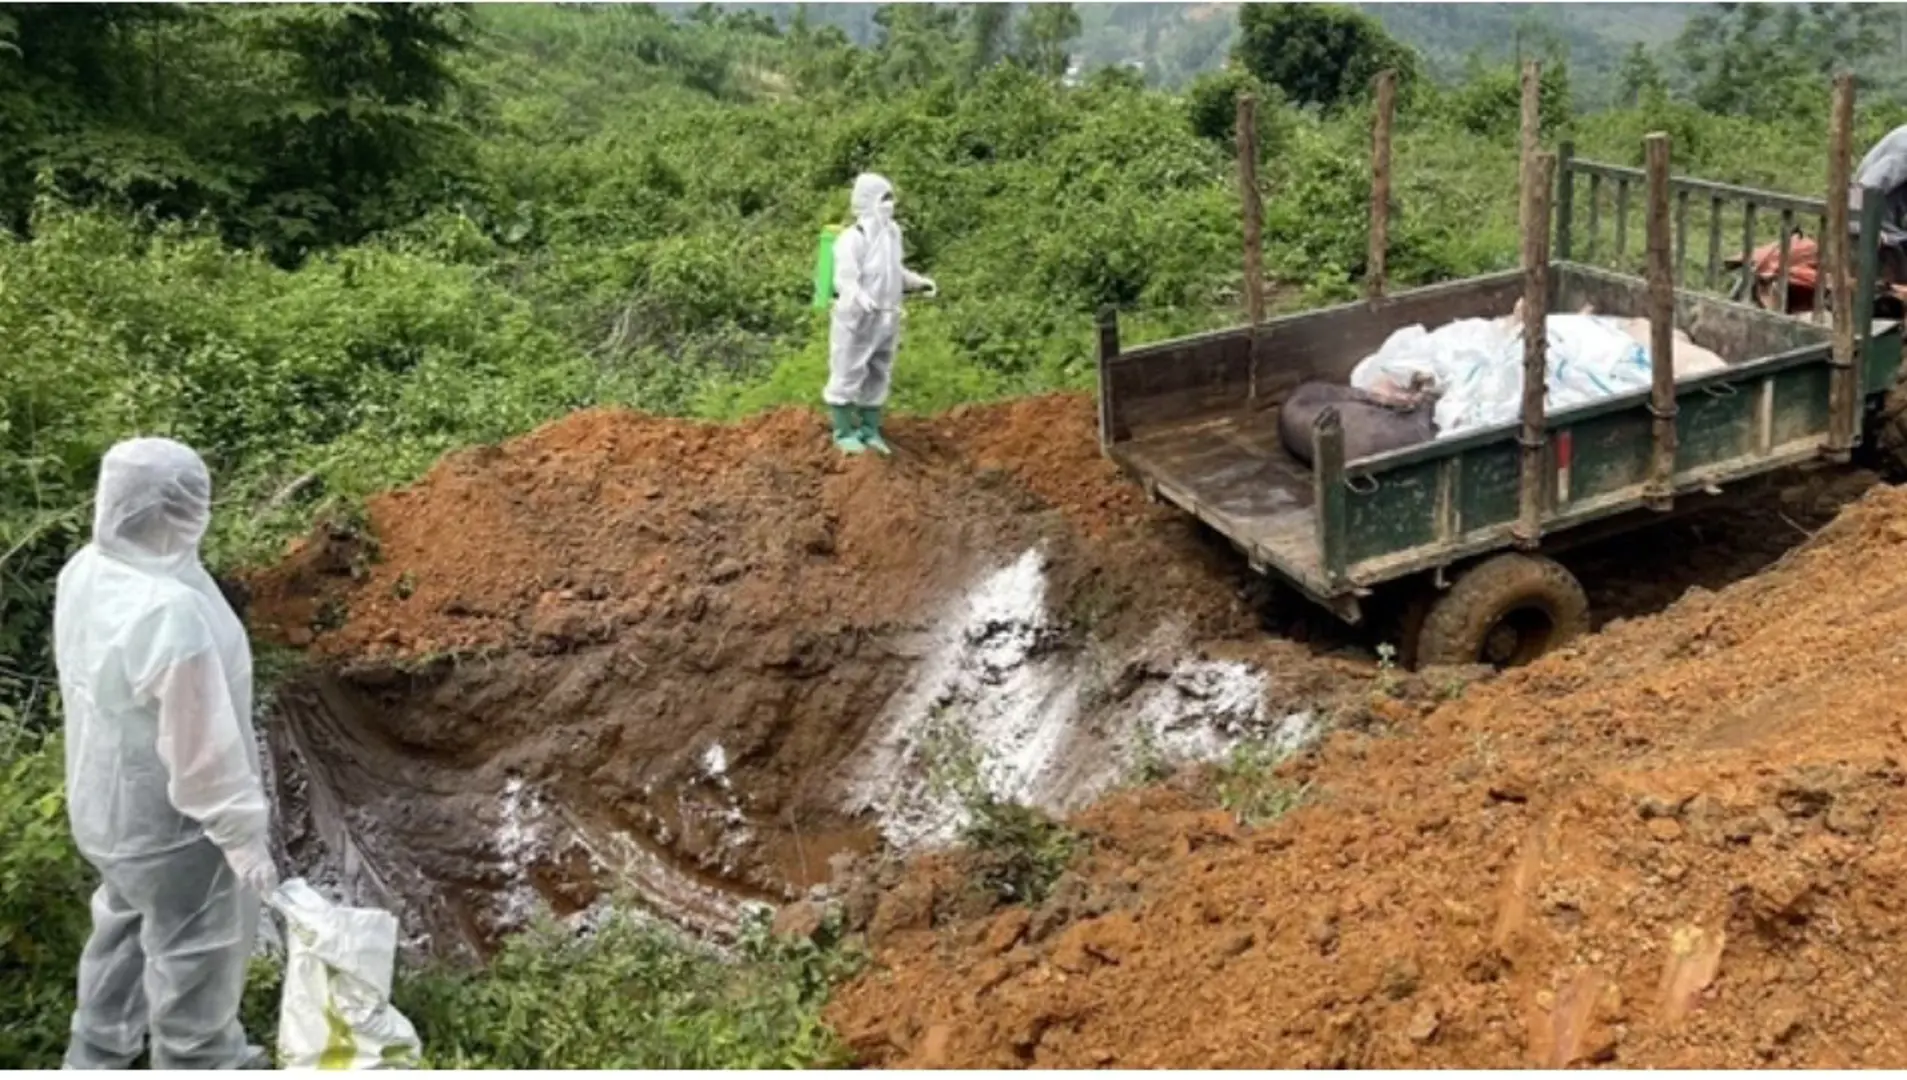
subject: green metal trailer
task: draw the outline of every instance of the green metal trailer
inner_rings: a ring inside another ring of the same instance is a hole
[[[1587,602],[1579,582],[1548,555],[1574,541],[1644,525],[1750,479],[1814,461],[1845,462],[1846,448],[1833,446],[1836,368],[1831,327],[1683,289],[1673,291],[1674,324],[1728,365],[1674,382],[1672,410],[1661,410],[1647,389],[1547,415],[1538,457],[1515,423],[1346,462],[1321,431],[1313,469],[1283,449],[1277,408],[1289,391],[1310,380],[1346,383],[1353,367],[1402,326],[1506,315],[1525,292],[1525,275],[1518,271],[1447,283],[1204,335],[1124,349],[1113,313],[1101,312],[1098,363],[1102,449],[1158,498],[1198,517],[1240,549],[1255,570],[1275,576],[1349,623],[1363,622],[1374,597],[1400,595],[1405,657],[1421,663],[1523,663],[1587,628]],[[1898,325],[1872,319],[1873,258],[1863,258],[1854,303],[1854,395],[1843,408],[1871,413],[1900,374],[1901,337]],[[1548,310],[1647,317],[1650,282],[1576,262],[1548,261]],[[1659,414],[1671,414],[1674,440],[1668,492],[1650,488]],[[1872,421],[1850,419],[1855,440]],[[1610,167],[1575,162],[1589,176]],[[1728,189],[1703,183],[1704,198]]]

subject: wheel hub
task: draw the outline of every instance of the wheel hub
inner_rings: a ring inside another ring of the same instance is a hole
[[[1555,630],[1555,622],[1546,611],[1531,606],[1506,612],[1483,637],[1480,660],[1498,669],[1529,663],[1545,651]]]

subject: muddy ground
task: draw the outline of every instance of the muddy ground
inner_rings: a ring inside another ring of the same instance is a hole
[[[1192,643],[1249,638],[1255,617],[1230,556],[1175,517],[1149,507],[1098,458],[1080,402],[1051,399],[896,426],[894,461],[842,461],[804,412],[787,412],[733,429],[606,412],[582,413],[516,442],[452,456],[417,486],[372,500],[366,520],[324,526],[281,566],[253,581],[253,625],[321,662],[281,693],[283,722],[269,725],[288,809],[287,853],[418,917],[434,937],[478,947],[545,899],[563,913],[590,905],[601,889],[627,885],[671,918],[717,932],[733,925],[736,898],[781,900],[829,877],[833,855],[946,832],[945,807],[924,790],[915,748],[926,718],[953,710],[1008,756],[1009,780],[1056,808],[1107,777],[1057,775],[1067,759],[1106,757],[1059,746],[1101,736],[1077,723],[1092,695],[1116,694],[1142,713],[1161,697],[1220,693],[1218,724],[1250,724],[1266,707],[1262,678],[1238,664],[1198,664]],[[1272,698],[1296,702],[1310,688],[1295,681]]]
[[[1663,614],[1618,622],[1573,650],[1471,688],[1450,704],[1390,693],[1389,723],[1341,727],[1287,770],[1312,793],[1302,807],[1264,828],[1243,828],[1202,794],[1167,788],[1120,795],[1077,820],[1092,845],[1049,905],[933,924],[940,896],[964,887],[956,878],[918,873],[896,882],[877,925],[878,965],[834,1002],[831,1017],[868,1063],[905,1066],[1214,1067],[1898,1067],[1907,1060],[1907,1028],[1896,1016],[1904,954],[1899,821],[1907,806],[1907,730],[1897,697],[1907,640],[1907,492],[1882,488],[1780,564],[1717,593],[1697,589]]]
[[[1142,496],[1098,455],[1091,400],[1052,396],[897,425],[893,461],[838,459],[812,414],[790,411],[723,428],[609,412],[581,413],[514,442],[452,456],[415,487],[372,500],[366,520],[327,526],[252,584],[254,628],[316,661],[285,689],[270,724],[288,862],[344,890],[399,910],[421,951],[479,953],[541,905],[576,915],[616,891],[678,924],[724,934],[746,900],[787,901],[828,880],[867,891],[862,852],[930,850],[955,832],[963,811],[933,780],[950,730],[985,749],[993,789],[1079,820],[1095,843],[1054,904],[1029,918],[934,896],[956,884],[886,871],[892,891],[867,901],[883,963],[839,1001],[833,1018],[871,1064],[1496,1064],[1609,1057],[1631,1065],[1762,1053],[1722,1038],[1664,1043],[1648,1025],[1641,971],[1666,949],[1703,957],[1728,933],[1727,971],[1756,941],[1714,905],[1750,886],[1711,884],[1697,826],[1679,789],[1648,815],[1623,816],[1628,777],[1728,705],[1711,684],[1615,694],[1656,669],[1693,612],[1723,604],[1743,626],[1765,616],[1759,597],[1820,557],[1790,555],[1872,477],[1789,477],[1781,490],[1570,554],[1608,631],[1577,652],[1437,706],[1442,683],[1380,679],[1370,633],[1346,628],[1252,576],[1222,542]],[[1308,806],[1276,826],[1241,830],[1197,786],[1124,791],[1141,766],[1210,760],[1244,737],[1323,741],[1287,766],[1314,783]],[[1625,883],[1669,873],[1690,884],[1689,902],[1637,915]],[[1812,1015],[1753,1061],[1810,1061],[1834,1025]],[[1737,779],[1711,793],[1723,821],[1787,781]],[[1691,852],[1664,865],[1654,846],[1668,820]],[[1652,619],[1685,592],[1747,582],[1718,601],[1703,593]],[[1729,980],[1712,975],[1694,995],[1707,1004]],[[1805,833],[1828,809],[1785,819]],[[1789,666],[1837,655],[1800,650]]]

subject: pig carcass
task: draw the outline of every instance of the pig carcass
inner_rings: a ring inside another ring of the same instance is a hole
[[[1423,391],[1394,396],[1368,392],[1351,386],[1311,381],[1297,387],[1279,408],[1279,436],[1286,450],[1309,466],[1313,461],[1313,425],[1319,414],[1332,407],[1338,411],[1345,437],[1345,460],[1355,460],[1430,441],[1435,437],[1434,396]]]

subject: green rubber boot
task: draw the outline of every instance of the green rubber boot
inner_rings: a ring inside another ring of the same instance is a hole
[[[865,447],[884,457],[891,456],[892,450],[881,434],[882,409],[878,407],[863,407],[860,411],[859,438]]]
[[[830,406],[833,442],[837,449],[845,455],[856,456],[865,452],[866,448],[865,444],[860,436],[855,411],[852,406]]]

